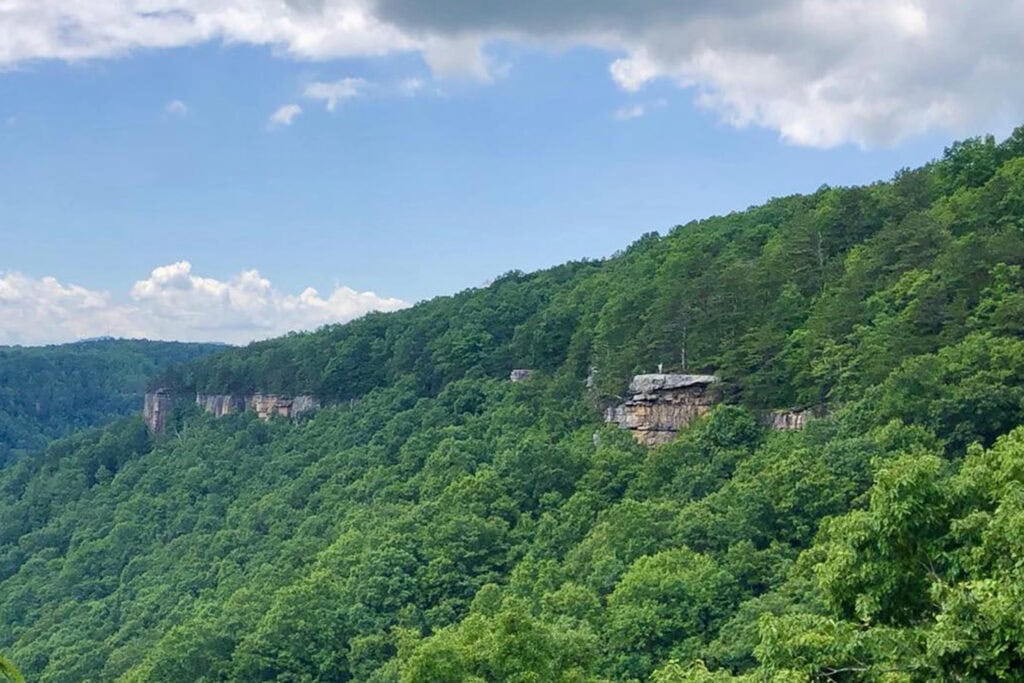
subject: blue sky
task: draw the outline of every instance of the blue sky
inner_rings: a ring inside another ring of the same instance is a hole
[[[531,270],[578,258],[606,256],[647,232],[763,202],[770,197],[876,180],[939,155],[954,135],[1009,131],[1013,110],[908,128],[912,110],[856,118],[838,104],[823,112],[757,99],[756,88],[730,94],[727,75],[718,87],[670,71],[642,75],[640,87],[614,67],[637,55],[590,38],[549,44],[535,37],[486,36],[486,27],[477,28],[486,62],[455,69],[428,49],[340,50],[345,54],[290,55],[288,43],[181,39],[183,44],[75,57],[15,54],[0,75],[0,307],[7,307],[0,343],[43,343],[99,334],[221,339],[237,342],[416,301],[478,285],[509,269]],[[309,95],[346,79],[360,79],[352,96],[330,103]],[[828,119],[807,129],[781,124],[775,111],[793,111],[793,120]],[[273,113],[286,105],[302,109],[287,125],[271,122]],[[293,312],[308,287],[318,290],[308,315]],[[31,304],[52,296],[65,303],[45,310]],[[754,98],[755,114],[747,116],[743,97]],[[340,286],[348,298],[329,303]]]

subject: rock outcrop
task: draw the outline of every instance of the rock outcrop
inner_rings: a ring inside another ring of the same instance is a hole
[[[143,416],[149,432],[154,435],[163,434],[171,411],[173,402],[172,395],[164,389],[159,389],[153,392],[145,393],[144,400]]]
[[[319,409],[321,406],[320,402],[314,397],[310,395],[297,395],[292,400],[292,404],[289,416],[296,417],[302,414]]]
[[[820,411],[812,409],[790,409],[788,410],[779,410],[765,411],[759,414],[761,424],[771,429],[781,431],[797,431],[805,428],[809,419],[821,416]]]
[[[319,401],[311,395],[300,395],[292,397],[274,394],[257,393],[252,395],[228,394],[196,394],[195,403],[205,412],[217,417],[249,411],[255,412],[258,418],[265,421],[275,416],[294,418],[317,409],[321,407]],[[145,395],[143,414],[147,426],[152,434],[160,434],[164,432],[173,404],[173,395],[165,388]]]
[[[513,369],[510,374],[510,381],[515,382],[520,382],[528,380],[533,374],[533,370],[529,369]]]
[[[249,400],[248,404],[261,420],[268,420],[275,415],[287,418],[294,418],[303,413],[319,408],[319,403],[314,397],[307,395],[300,395],[292,398],[273,394],[255,394]]]
[[[266,394],[258,393],[251,395],[228,394],[224,395],[197,394],[196,402],[204,411],[217,417],[251,410],[255,412],[258,418],[265,421],[275,416],[292,418],[319,408],[320,404],[314,396],[302,395],[291,397],[275,394]]]
[[[245,396],[232,394],[224,395],[196,394],[196,404],[204,411],[217,417],[221,417],[225,415],[242,412],[246,409],[247,401]]]
[[[679,430],[710,411],[722,399],[716,385],[720,380],[712,375],[660,374],[635,375],[629,387],[630,398],[619,405],[606,410],[605,419],[633,432],[634,438],[641,444],[651,446],[671,441]]]

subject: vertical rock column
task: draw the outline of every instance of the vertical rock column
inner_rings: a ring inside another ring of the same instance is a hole
[[[159,389],[154,392],[146,393],[144,399],[143,416],[149,432],[154,435],[159,435],[165,433],[166,423],[172,408],[172,396],[164,389]]]

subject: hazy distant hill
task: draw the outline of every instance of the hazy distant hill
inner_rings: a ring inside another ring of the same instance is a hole
[[[65,435],[78,428],[97,425],[116,416],[136,412],[139,408],[147,380],[171,364],[183,363],[223,348],[223,345],[131,340],[97,339],[68,344],[39,347],[0,347],[0,464],[14,452],[43,447],[48,439]]]

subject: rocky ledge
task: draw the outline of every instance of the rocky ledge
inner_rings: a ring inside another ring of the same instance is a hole
[[[678,431],[709,412],[722,399],[716,386],[720,380],[713,375],[659,374],[635,375],[629,386],[629,398],[622,403],[607,410],[605,416],[606,421],[618,424],[622,428],[631,430],[635,439],[642,444],[651,446],[671,441]]]
[[[196,394],[195,402],[203,411],[216,417],[249,411],[255,412],[258,418],[265,421],[276,416],[287,418],[294,418],[320,408],[320,403],[316,398],[310,395],[284,396],[286,395],[257,393],[252,395],[232,394]],[[151,433],[156,434],[163,433],[174,402],[172,394],[166,388],[145,394],[143,416]]]
[[[608,408],[605,414],[606,421],[632,431],[634,438],[641,444],[652,446],[671,441],[679,431],[706,414],[721,400],[721,393],[718,389],[719,379],[714,375],[660,374],[635,375],[629,386],[627,399],[619,405]],[[824,415],[824,408],[769,410],[758,413],[759,423],[773,430],[792,431],[804,429],[810,419]]]

